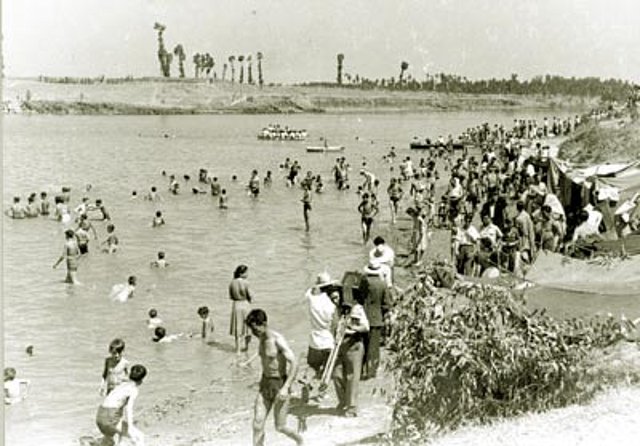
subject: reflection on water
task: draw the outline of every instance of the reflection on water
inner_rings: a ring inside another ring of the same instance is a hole
[[[329,180],[335,156],[306,153],[305,146],[322,138],[348,147],[344,154],[354,167],[351,183],[357,183],[357,169],[364,159],[386,186],[390,170],[381,158],[393,144],[401,157],[412,155],[407,146],[412,137],[456,133],[482,122],[513,122],[512,113],[463,112],[401,115],[80,117],[7,116],[4,123],[4,204],[13,196],[46,190],[52,195],[63,185],[72,186],[74,204],[84,196],[103,199],[113,218],[122,248],[114,255],[99,254],[97,243],[92,240],[90,256],[80,262],[78,277],[83,285],[74,287],[63,284],[64,266],[54,271],[51,267],[62,249],[62,229],[58,223],[41,219],[3,222],[4,314],[6,364],[17,368],[19,376],[32,379],[30,399],[6,411],[7,440],[12,444],[68,444],[81,436],[96,432],[93,422],[104,357],[110,340],[120,336],[127,342],[125,357],[148,366],[149,374],[140,394],[139,411],[217,379],[226,383],[228,391],[244,395],[256,377],[230,366],[234,362],[228,330],[229,308],[227,286],[236,264],[247,263],[256,305],[267,310],[272,326],[286,334],[296,352],[306,351],[307,323],[303,294],[319,272],[325,269],[338,278],[344,271],[361,267],[369,247],[362,247],[356,194],[337,192]],[[325,193],[314,196],[310,233],[304,232],[300,189],[285,187],[278,165],[288,157],[322,175],[327,185]],[[209,345],[193,339],[166,345],[151,343],[146,321],[149,308],[156,308],[169,333],[199,331],[197,307],[209,305],[216,328],[215,342]],[[229,193],[229,210],[218,210],[217,201],[207,194],[189,193],[201,166],[217,177]],[[257,142],[255,135],[259,129],[271,122],[309,130],[308,142]],[[244,187],[252,169],[274,172],[275,182],[255,200],[248,197]],[[124,305],[108,301],[110,288],[133,274],[139,278],[135,297]],[[142,195],[155,184],[165,198],[159,204],[129,199],[132,189]],[[180,178],[182,194],[176,197],[167,194],[168,179],[160,175],[163,170]],[[171,265],[167,270],[152,270],[148,265],[162,249]],[[155,210],[162,210],[167,224],[159,229],[149,227]],[[389,224],[388,209],[383,206],[378,225]],[[95,222],[101,241],[105,236],[105,223]],[[35,346],[32,358],[24,352],[26,345]],[[181,180],[184,173],[193,178],[188,184]],[[93,185],[89,192],[83,192],[87,184]],[[175,136],[163,139],[164,132]]]

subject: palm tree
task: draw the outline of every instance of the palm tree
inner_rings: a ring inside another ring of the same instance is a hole
[[[215,64],[214,58],[208,53],[206,53],[205,56],[205,67],[204,65],[206,77],[209,78],[212,70]]]
[[[226,75],[228,67],[228,64],[226,63],[223,64],[222,77],[222,81],[225,81],[226,79]]]
[[[256,56],[258,61],[258,82],[260,87],[264,86],[263,85],[263,81],[262,62],[263,56],[262,52],[257,52]]]
[[[195,53],[193,57],[193,61],[195,69],[195,78],[199,78],[201,63],[201,57],[200,53]]]
[[[231,68],[231,82],[234,83],[235,81],[235,68],[234,63],[236,59],[236,57],[232,55],[233,56],[229,56],[228,61]]]
[[[239,55],[237,58],[237,59],[240,64],[240,68],[239,83],[241,84],[243,83],[244,75],[244,62],[245,56],[243,55]]]
[[[399,77],[399,84],[401,84],[402,86],[403,80],[403,76],[405,72],[408,68],[409,66],[408,62],[404,61],[402,61],[401,64],[401,71]]]
[[[184,61],[186,57],[185,54],[183,47],[181,44],[179,44],[174,48],[173,53],[178,58],[180,75],[181,79],[185,77],[184,66]]]
[[[166,50],[164,43],[163,37],[163,33],[166,29],[166,26],[156,22],[154,24],[154,28],[158,33],[158,52],[157,52],[159,63],[160,63],[161,73],[164,77],[169,77],[169,66],[170,62],[166,63],[168,59],[167,54],[169,54]]]
[[[249,53],[246,58],[247,64],[247,83],[249,84],[253,84],[252,69],[252,57]]]
[[[337,83],[342,86],[342,74],[343,66],[344,56],[342,53],[338,53],[340,54],[337,54]]]

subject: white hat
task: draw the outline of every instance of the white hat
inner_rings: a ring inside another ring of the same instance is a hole
[[[330,274],[325,271],[318,274],[316,280],[316,286],[320,287],[323,286],[333,283],[331,279]]]

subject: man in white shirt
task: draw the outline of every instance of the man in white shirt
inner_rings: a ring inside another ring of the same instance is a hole
[[[321,376],[325,365],[330,353],[334,346],[335,342],[331,329],[333,320],[336,313],[336,306],[327,293],[327,286],[335,284],[327,272],[321,272],[317,277],[315,285],[306,291],[305,296],[307,301],[311,327],[307,360],[308,365],[315,371],[317,379]]]

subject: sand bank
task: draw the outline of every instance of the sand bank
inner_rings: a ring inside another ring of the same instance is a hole
[[[424,111],[514,109],[586,109],[593,105],[594,100],[548,96],[448,94],[420,91],[414,92],[304,86],[259,86],[224,82],[164,81],[160,79],[133,80],[116,83],[103,82],[90,84],[41,82],[34,79],[5,79],[3,101],[5,111],[20,113],[59,114],[248,114],[281,113],[416,112]]]

